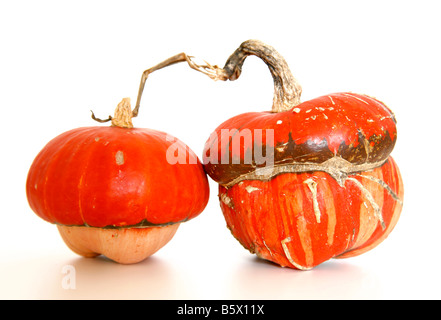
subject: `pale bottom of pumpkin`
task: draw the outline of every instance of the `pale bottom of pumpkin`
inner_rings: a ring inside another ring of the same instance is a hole
[[[114,261],[123,264],[130,264],[137,263],[147,258],[156,252],[171,240],[179,227],[179,223],[161,227],[108,229],[78,226],[69,226],[57,225],[59,232],[66,245],[74,252],[85,257],[95,257],[101,254]]]

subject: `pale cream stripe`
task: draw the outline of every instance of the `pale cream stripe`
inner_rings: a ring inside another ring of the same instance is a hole
[[[375,231],[379,222],[382,224],[383,229],[385,229],[384,221],[383,220],[381,210],[384,200],[383,188],[377,188],[376,183],[371,180],[363,178],[361,182],[354,178],[348,178],[347,180],[354,182],[361,191],[367,201],[363,201],[360,206],[360,225],[358,234],[355,242],[353,245],[352,250],[362,245],[369,240],[369,239]],[[381,177],[376,177],[380,179],[382,178],[381,170],[376,171]],[[374,211],[372,215],[372,210]]]
[[[334,240],[334,236],[336,224],[336,219],[335,202],[333,193],[326,179],[322,178],[318,180],[318,186],[320,189],[323,199],[325,203],[326,213],[328,221],[327,230],[327,244],[332,247]]]
[[[304,217],[302,216],[298,218],[297,223],[297,229],[302,247],[305,253],[305,260],[306,266],[312,266],[313,264],[313,253],[310,232],[308,229],[308,225]]]
[[[295,225],[290,222],[289,224],[285,222],[285,234],[289,234],[290,230],[288,229],[296,227],[299,237],[300,243],[305,255],[305,266],[303,266],[298,263],[296,263],[291,255],[286,243],[292,241],[291,236],[286,237],[281,243],[285,254],[290,263],[294,265],[297,269],[306,270],[311,269],[313,264],[313,256],[312,245],[309,231],[307,228],[307,224],[303,214],[304,214],[303,205],[303,195],[301,189],[297,188],[291,195],[289,198],[294,201],[289,202],[290,207],[289,210],[292,214],[293,219],[296,221]]]
[[[393,194],[388,190],[389,193],[396,201],[394,205],[394,211],[390,222],[387,227],[387,228],[380,238],[379,238],[368,246],[364,247],[360,249],[351,250],[336,258],[347,258],[360,255],[372,249],[382,242],[390,233],[398,222],[401,213],[402,207],[403,191],[403,187],[402,182],[398,168],[393,161],[391,167],[392,176],[392,180],[389,185],[394,185],[398,183],[397,189],[395,191],[392,190]],[[367,179],[369,179],[376,182],[377,178],[371,177]]]
[[[313,208],[317,223],[320,223],[321,221],[321,214],[317,198],[317,182],[310,178],[306,180],[303,183],[307,184],[310,191],[311,191],[312,195]]]
[[[291,256],[289,249],[287,247],[286,243],[290,242],[292,238],[288,237],[281,241],[281,244],[285,254],[290,263],[295,267],[300,270],[309,270],[313,268],[311,267],[309,267],[303,266],[295,262]]]

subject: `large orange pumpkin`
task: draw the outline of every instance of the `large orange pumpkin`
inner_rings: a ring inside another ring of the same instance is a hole
[[[92,257],[102,254],[115,261],[126,264],[139,262],[157,251],[173,237],[180,223],[190,220],[200,214],[206,206],[209,196],[209,185],[202,164],[192,150],[178,139],[166,133],[150,129],[134,128],[131,121],[132,116],[136,115],[139,105],[139,98],[136,109],[132,112],[129,99],[123,99],[117,108],[110,127],[93,126],[73,129],[58,136],[49,142],[36,157],[29,171],[26,186],[27,197],[32,210],[44,220],[57,225],[62,238],[74,252],[87,257]]]
[[[300,103],[301,88],[290,72],[285,60],[271,47],[259,41],[251,40],[244,42],[228,60],[223,69],[213,68],[215,77],[222,80],[234,80],[239,77],[245,57],[255,55],[263,59],[268,66],[274,79],[275,91],[272,112],[252,112],[239,115],[227,120],[214,131],[205,145],[203,160],[207,172],[212,179],[219,183],[220,204],[228,226],[235,238],[247,249],[261,257],[281,265],[304,270],[310,269],[331,258],[340,258],[354,256],[371,249],[383,241],[396,225],[402,208],[403,184],[397,165],[389,155],[395,144],[397,136],[395,118],[391,110],[378,100],[368,96],[346,92],[327,95]]]

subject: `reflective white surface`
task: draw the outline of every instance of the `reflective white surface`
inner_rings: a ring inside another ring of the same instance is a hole
[[[31,219],[33,226],[22,228],[24,238],[14,245],[2,246],[0,282],[0,299],[7,299],[427,299],[440,298],[438,287],[440,276],[437,270],[440,259],[434,248],[435,235],[426,232],[425,238],[408,237],[407,234],[417,235],[418,225],[413,225],[405,215],[393,234],[377,248],[359,257],[341,260],[330,260],[309,271],[300,271],[281,267],[255,257],[239,245],[224,225],[220,211],[213,198],[203,215],[192,221],[182,224],[172,241],[153,256],[140,263],[131,265],[120,265],[103,257],[93,258],[83,258],[70,251],[63,243],[55,227],[37,219]],[[432,241],[425,246],[420,246],[423,241]],[[425,230],[433,230],[428,225]]]

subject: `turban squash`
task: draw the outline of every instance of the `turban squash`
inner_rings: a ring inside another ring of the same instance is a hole
[[[228,227],[233,235],[245,248],[263,258],[284,266],[304,270],[310,269],[331,258],[344,258],[358,255],[372,249],[385,239],[397,223],[402,207],[403,185],[398,166],[390,155],[397,138],[396,121],[393,113],[383,102],[369,96],[347,92],[326,95],[300,103],[301,87],[291,73],[285,60],[274,48],[256,40],[247,40],[228,59],[223,69],[215,67],[214,79],[233,80],[239,78],[245,58],[250,55],[258,56],[267,64],[274,80],[274,96],[272,110],[268,112],[251,112],[239,115],[225,121],[213,132],[205,145],[203,159],[206,171],[213,180],[219,183],[220,205]]]
[[[131,118],[138,114],[139,96],[136,108],[132,112],[129,98],[124,98],[115,110],[115,116],[106,120],[94,119],[100,121],[112,120],[112,126],[108,127],[97,126],[77,128],[61,134],[49,142],[34,159],[29,171],[26,184],[27,198],[31,208],[39,217],[56,225],[64,241],[70,249],[82,256],[93,257],[101,254],[119,263],[128,264],[140,262],[157,251],[171,240],[181,222],[188,221],[201,213],[207,204],[209,196],[208,180],[201,163],[192,150],[180,140],[164,132],[150,129],[133,127]],[[157,69],[152,68],[144,72],[141,84],[144,85],[148,73]],[[184,161],[176,161],[176,152],[186,157]]]

